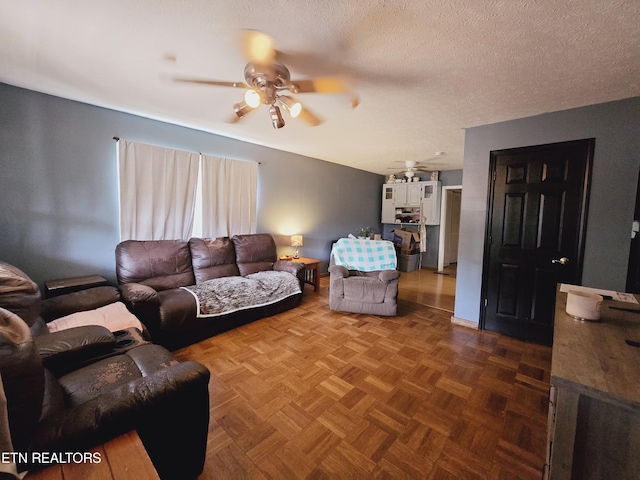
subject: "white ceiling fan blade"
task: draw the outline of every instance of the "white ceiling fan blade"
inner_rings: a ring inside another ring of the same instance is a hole
[[[211,86],[217,86],[248,89],[252,87],[242,82],[230,82],[213,80],[190,78],[174,77],[173,81],[177,83],[187,83],[204,85]]]

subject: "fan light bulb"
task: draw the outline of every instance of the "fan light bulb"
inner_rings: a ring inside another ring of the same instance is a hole
[[[289,113],[292,118],[295,118],[299,116],[302,110],[302,104],[291,97],[286,95],[282,95],[277,98],[280,102],[285,108]]]
[[[259,93],[255,90],[251,89],[252,90],[247,90],[244,96],[245,101],[248,106],[252,108],[255,108],[259,106],[261,102],[261,98]]]
[[[290,107],[289,108],[289,112],[292,118],[295,118],[299,116],[301,112],[302,108],[302,107],[301,103],[297,102]]]

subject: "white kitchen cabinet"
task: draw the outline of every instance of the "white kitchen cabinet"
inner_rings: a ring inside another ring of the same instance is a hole
[[[382,204],[381,223],[422,223],[426,225],[438,225],[440,221],[441,181],[422,181],[416,182],[393,184],[384,184],[382,192]],[[419,211],[423,220],[415,219]],[[412,221],[406,221],[409,216]]]
[[[422,186],[421,196],[423,216],[423,223],[426,225],[440,225],[441,195],[442,187],[440,181],[429,181],[427,182],[419,182],[424,184]]]

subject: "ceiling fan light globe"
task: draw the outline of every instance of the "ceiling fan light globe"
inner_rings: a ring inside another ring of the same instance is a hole
[[[244,98],[247,105],[252,108],[255,108],[259,106],[261,102],[261,98],[260,94],[256,90],[250,89],[245,92]]]
[[[289,109],[290,117],[295,118],[299,116],[302,110],[302,104],[298,102],[295,102]]]

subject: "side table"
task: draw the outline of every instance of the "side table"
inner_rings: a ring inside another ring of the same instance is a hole
[[[73,277],[61,279],[49,280],[44,282],[44,289],[45,297],[48,298],[94,287],[108,285],[107,279],[99,275],[89,275],[85,276]]]
[[[319,287],[319,281],[320,277],[319,272],[319,267],[321,260],[304,257],[297,258],[291,258],[292,261],[305,264],[305,282],[313,286],[314,287],[314,291],[318,291]]]

